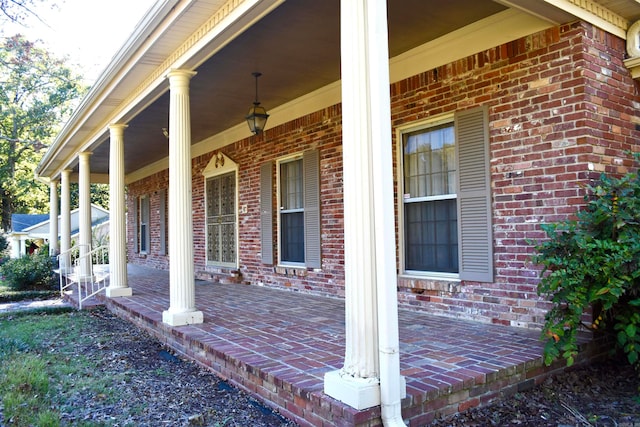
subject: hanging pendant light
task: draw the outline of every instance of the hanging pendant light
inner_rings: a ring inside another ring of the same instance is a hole
[[[261,106],[258,100],[258,78],[262,74],[258,72],[251,73],[255,78],[255,100],[246,117],[247,122],[251,132],[257,135],[263,132],[267,120],[269,116],[266,111],[264,107]]]

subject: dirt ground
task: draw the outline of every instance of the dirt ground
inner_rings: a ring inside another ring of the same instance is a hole
[[[543,384],[533,389],[518,394],[493,405],[472,410],[431,424],[438,427],[452,426],[516,426],[539,427],[590,427],[640,427],[640,400],[636,400],[640,393],[640,380],[637,372],[627,364],[608,362],[575,369],[547,379]]]
[[[83,422],[89,425],[180,426],[268,426],[291,427],[296,425],[268,407],[216,377],[213,373],[189,361],[180,359],[145,332],[116,317],[103,308],[91,311],[91,329],[84,332],[88,338],[82,348],[75,350],[96,361],[95,375],[115,375],[124,372],[128,373],[116,386],[123,396],[116,405],[101,396],[79,392],[74,410],[64,415],[63,425],[76,425]],[[640,394],[638,373],[625,364],[608,363],[574,370],[547,380],[542,386],[516,395],[491,406],[474,409],[465,413],[434,422],[430,426],[551,426],[555,427],[590,426],[640,427],[640,405],[636,399]]]

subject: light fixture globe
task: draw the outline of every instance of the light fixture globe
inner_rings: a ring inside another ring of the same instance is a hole
[[[261,106],[258,100],[258,78],[262,74],[258,72],[251,73],[255,78],[255,100],[246,117],[247,122],[250,129],[252,133],[257,134],[255,135],[262,133],[266,125],[267,120],[269,116],[267,113],[265,108]]]
[[[250,109],[248,114],[246,118],[248,125],[252,133],[257,134],[262,133],[266,124],[267,120],[269,116],[266,112],[265,108],[261,106],[258,102],[255,102],[253,106]]]

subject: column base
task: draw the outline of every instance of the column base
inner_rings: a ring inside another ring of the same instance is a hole
[[[358,410],[361,410],[380,405],[381,401],[379,378],[364,379],[360,378],[354,378],[346,374],[339,370],[326,373],[324,379],[324,393]]]
[[[132,288],[130,287],[106,287],[105,292],[106,296],[110,298],[119,297],[125,297],[132,296]]]
[[[203,315],[202,311],[198,311],[174,312],[168,310],[163,312],[163,322],[171,326],[180,326],[192,324],[198,324],[203,323]]]

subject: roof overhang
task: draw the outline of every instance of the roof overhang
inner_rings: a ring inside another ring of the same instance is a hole
[[[55,179],[65,169],[77,173],[77,152],[91,151],[92,182],[106,182],[109,169],[109,124],[128,123],[125,133],[125,171],[128,181],[165,165],[168,154],[168,142],[161,129],[168,127],[168,71],[178,68],[196,70],[197,74],[191,81],[191,131],[195,154],[251,136],[243,117],[254,99],[253,71],[261,71],[260,100],[271,116],[267,126],[272,127],[308,112],[340,102],[340,0],[163,0],[155,3],[140,22],[127,42],[118,52],[63,128],[37,168],[36,175]],[[615,35],[625,36],[623,29],[640,16],[640,4],[634,0],[450,0],[396,0],[388,2],[390,65],[393,80],[446,63],[559,23],[583,18],[613,32],[613,27],[621,28]]]

